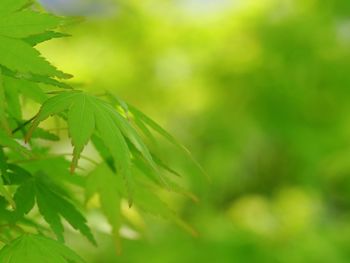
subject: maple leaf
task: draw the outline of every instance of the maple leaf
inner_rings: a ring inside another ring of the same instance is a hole
[[[47,14],[40,13],[22,9],[29,1],[17,0],[12,1],[6,0],[2,0],[0,7],[0,65],[10,70],[24,74],[27,73],[62,78],[68,78],[71,76],[58,70],[43,58],[38,51],[25,41],[25,38],[34,35],[44,33],[59,26],[62,20],[60,18]]]
[[[23,234],[23,235],[14,240],[9,244],[6,245],[0,252],[0,262],[23,263],[23,262],[34,263],[44,262],[59,263],[86,263],[83,259],[74,252],[67,247],[60,243],[54,240],[45,237],[40,235],[28,234]]]
[[[8,68],[8,69],[23,73],[31,73],[41,75],[52,76],[62,78],[67,78],[71,76],[58,70],[43,58],[41,57],[39,52],[24,41],[18,39],[6,37],[0,34],[0,64]],[[17,60],[12,58],[17,57]]]
[[[120,107],[128,117],[133,120],[133,124],[152,142],[156,145],[156,140],[153,135],[152,131],[158,134],[166,140],[171,144],[175,146],[185,156],[191,161],[199,172],[204,175],[209,179],[210,179],[200,164],[194,158],[189,150],[173,136],[149,117],[134,106],[127,103],[118,97],[111,93],[107,92],[106,96],[112,104],[116,107]],[[167,170],[171,173],[176,174],[173,170],[163,164],[158,158],[154,158],[155,162],[158,159],[157,165],[161,166]]]
[[[118,253],[121,253],[121,248],[119,231],[121,226],[122,218],[120,204],[123,196],[121,187],[121,182],[119,177],[114,174],[109,168],[107,164],[103,163],[94,169],[89,175],[86,184],[86,202],[96,193],[99,197],[101,208],[112,228],[112,232],[114,237],[116,241]]]
[[[56,236],[58,240],[63,241],[64,228],[62,218],[94,244],[95,240],[84,217],[75,206],[74,197],[65,183],[69,183],[86,191],[86,200],[98,194],[101,208],[112,228],[112,232],[120,249],[119,229],[123,221],[120,206],[122,199],[128,198],[130,206],[133,201],[138,209],[169,219],[195,235],[194,230],[179,218],[155,193],[164,188],[187,196],[196,201],[196,197],[159,172],[163,171],[178,176],[180,175],[152,153],[143,141],[140,135],[145,135],[152,143],[156,143],[153,131],[161,135],[192,159],[187,149],[156,123],[138,110],[115,96],[105,94],[108,101],[74,90],[60,79],[72,77],[62,72],[46,61],[34,47],[38,44],[53,38],[64,37],[68,35],[53,31],[66,21],[62,18],[44,13],[35,12],[30,8],[31,2],[27,0],[0,0],[0,187],[0,218],[3,223],[20,224],[31,222],[31,227],[38,229],[46,228],[26,217],[35,205]],[[0,252],[0,262],[45,262],[49,261],[60,263],[83,262],[78,256],[61,244],[41,236],[26,234],[5,246]],[[71,175],[68,170],[69,162],[62,156],[55,156],[49,153],[50,147],[42,146],[34,141],[27,147],[23,147],[19,141],[26,132],[25,140],[32,138],[59,140],[58,136],[37,126],[51,115],[58,115],[67,121],[69,134],[73,147],[73,157],[71,163]],[[85,147],[90,140],[105,161],[86,177],[74,172]],[[22,120],[22,97],[31,99],[42,105],[34,119]],[[40,84],[53,86],[70,90],[51,97],[46,94]],[[12,204],[13,210],[9,210],[8,203]],[[23,160],[23,156],[32,158]]]
[[[6,14],[0,17],[0,35],[15,38],[23,38],[41,33],[58,27],[61,23],[62,19],[49,14],[35,12],[27,10],[21,11],[9,14]]]
[[[14,200],[16,204],[16,217],[19,218],[31,211],[36,201],[40,212],[43,216],[46,222],[49,224],[59,240],[64,241],[63,235],[64,229],[61,220],[61,216],[66,219],[73,228],[80,231],[85,236],[94,244],[96,244],[95,240],[86,224],[86,220],[67,198],[63,196],[57,190],[57,188],[53,182],[49,180],[49,178],[43,174],[37,174],[24,182],[19,186],[14,196]]]
[[[72,91],[70,92],[64,92],[49,99],[43,104],[39,112],[34,120],[30,129],[26,137],[27,142],[40,122],[52,115],[60,113],[68,109],[68,119],[69,133],[72,139],[72,143],[74,147],[72,164],[71,165],[71,170],[73,173],[77,166],[77,162],[82,151],[96,129],[104,144],[110,152],[113,158],[119,173],[124,177],[129,194],[129,201],[131,206],[132,198],[133,179],[131,175],[131,153],[127,144],[127,140],[130,141],[152,168],[157,169],[154,161],[148,149],[138,134],[127,120],[107,102],[81,92]]]

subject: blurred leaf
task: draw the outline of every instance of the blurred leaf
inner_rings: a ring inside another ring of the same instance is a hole
[[[58,242],[43,236],[38,235],[24,234],[7,245],[0,251],[0,261],[2,262],[21,263],[25,262],[32,263],[44,262],[61,263],[82,263],[86,262],[71,250],[62,244]]]
[[[15,199],[19,208],[17,212],[20,215],[27,213],[31,210],[34,204],[33,199],[35,197],[39,210],[48,224],[49,224],[59,240],[63,242],[63,233],[64,231],[60,216],[66,219],[73,228],[80,231],[85,236],[94,244],[96,244],[95,240],[86,224],[86,220],[78,210],[72,204],[67,198],[62,196],[62,194],[58,193],[54,184],[50,181],[48,177],[42,174],[38,174],[30,179],[22,183],[15,194]]]
[[[106,164],[102,163],[92,172],[88,176],[86,184],[86,200],[88,201],[94,194],[98,194],[102,210],[108,221],[111,225],[113,229],[113,235],[115,239],[117,244],[117,248],[119,253],[121,252],[120,237],[119,232],[121,226],[122,220],[120,205],[121,203],[121,188],[120,188],[122,181],[119,175],[113,173]]]

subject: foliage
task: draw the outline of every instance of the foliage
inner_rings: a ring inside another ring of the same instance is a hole
[[[170,225],[155,225],[145,235],[147,239],[123,240],[124,253],[117,259],[113,256],[114,244],[106,238],[103,251],[91,252],[85,247],[79,250],[94,262],[143,262],[149,258],[154,262],[328,262],[349,262],[350,254],[350,215],[349,116],[350,110],[349,18],[350,2],[346,0],[264,0],[208,1],[194,0],[176,1],[168,0],[122,1],[115,0],[118,10],[114,18],[88,19],[86,24],[69,28],[72,39],[66,38],[42,47],[43,51],[53,59],[91,83],[89,89],[98,92],[106,86],[150,114],[188,144],[212,177],[212,184],[204,184],[194,176],[189,177],[191,188],[201,192],[201,202],[197,206],[178,197],[173,201],[185,219],[198,229],[201,238],[193,239]],[[187,169],[187,164],[175,155],[172,149],[166,149],[163,156]],[[83,57],[87,50],[90,57]]]
[[[58,242],[51,239],[46,238],[40,235],[34,235],[24,234],[4,247],[0,253],[0,258],[1,262],[11,262],[15,263],[26,262],[49,262],[47,261],[58,263],[65,263],[74,262],[79,263],[86,262],[68,248]]]
[[[134,205],[140,209],[172,220],[186,230],[194,234],[194,230],[177,216],[156,194],[163,189],[196,198],[170,178],[179,175],[161,160],[144,141],[148,140],[155,143],[154,131],[181,149],[186,156],[190,157],[188,151],[169,134],[153,121],[134,107],[107,92],[98,96],[92,95],[77,89],[67,81],[72,76],[59,70],[45,59],[34,46],[48,40],[68,36],[55,30],[66,23],[67,19],[36,11],[28,0],[2,0],[0,4],[0,148],[0,201],[1,241],[6,244],[0,252],[0,262],[84,262],[75,253],[63,245],[65,228],[62,219],[96,245],[96,241],[86,218],[87,214],[80,196],[85,195],[86,203],[98,195],[100,207],[113,229],[112,233],[120,251],[119,230],[126,222],[121,210],[121,203],[127,199],[130,207]],[[54,141],[60,140],[60,135],[57,130],[53,132],[44,128],[38,128],[39,124],[52,116],[68,125],[68,133],[74,148],[70,168],[64,156],[50,153]],[[79,161],[86,146],[90,141],[102,159],[101,163],[91,162],[96,166],[89,173]],[[40,110],[33,118],[24,119],[24,104],[27,100],[40,104]],[[57,237],[57,241],[52,239],[53,234]],[[37,214],[46,222],[44,224]]]

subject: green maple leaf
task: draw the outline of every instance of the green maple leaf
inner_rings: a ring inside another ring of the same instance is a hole
[[[97,194],[100,202],[100,207],[103,213],[112,227],[112,232],[117,244],[117,248],[120,252],[121,247],[120,242],[119,230],[122,224],[123,220],[120,208],[121,201],[125,194],[121,186],[122,183],[120,178],[114,173],[106,163],[102,163],[95,168],[87,177],[85,189],[86,189],[86,199],[87,201]],[[185,222],[174,212],[170,209],[168,205],[164,202],[156,195],[152,193],[161,190],[156,186],[148,183],[141,177],[137,177],[141,187],[134,194],[134,202],[136,207],[147,213],[172,221],[191,234],[196,236],[198,232]],[[174,190],[191,198],[197,201],[196,197],[190,193],[184,193],[185,190],[175,184],[171,184],[171,186]],[[143,173],[152,173],[152,170],[147,168],[145,169],[141,168]],[[166,182],[170,184],[170,180]]]
[[[52,115],[60,113],[68,109],[68,119],[69,133],[72,139],[72,143],[74,147],[72,164],[71,167],[72,172],[75,170],[79,156],[95,130],[100,136],[104,144],[110,152],[114,160],[116,168],[125,180],[129,195],[129,201],[131,206],[133,183],[133,179],[131,173],[131,153],[128,146],[127,141],[130,141],[152,168],[156,170],[156,165],[148,149],[138,134],[126,119],[108,103],[95,97],[80,92],[73,91],[69,92],[64,92],[49,99],[44,103],[34,121],[31,128],[26,137],[26,141],[30,138],[32,133],[39,123]]]
[[[68,114],[68,121],[69,131],[74,147],[72,166],[73,170],[77,165],[80,154],[89,140],[93,133],[95,128],[95,115],[93,111],[95,109],[91,105],[90,99],[87,95],[83,95],[76,98],[70,107]]]
[[[16,72],[4,67],[0,65],[0,69],[3,71],[3,75],[9,77],[13,78],[19,81],[24,80],[22,81],[27,81],[32,82],[32,85],[36,83],[40,83],[65,89],[72,89],[69,85],[49,76],[39,75],[30,73],[26,73]],[[31,87],[27,89],[30,91]]]
[[[6,0],[2,0],[0,8],[0,65],[10,70],[24,74],[34,74],[62,78],[67,78],[71,76],[58,70],[43,58],[38,51],[25,41],[25,38],[35,35],[44,33],[60,25],[62,20],[60,18],[47,14],[43,14],[27,10],[19,10],[28,3],[28,1],[16,0],[12,1]]]
[[[74,252],[67,247],[60,243],[54,240],[45,237],[40,235],[24,234],[5,246],[0,252],[0,262],[17,263],[25,263],[23,262],[32,263],[48,262],[53,263],[84,263],[85,261]]]
[[[31,73],[41,75],[51,76],[55,77],[64,78],[70,77],[68,75],[58,70],[43,58],[41,57],[39,52],[24,41],[18,39],[6,37],[0,34],[0,64],[6,67],[11,70],[23,73]],[[14,59],[15,56],[18,59]]]
[[[35,12],[27,10],[17,12],[1,16],[0,19],[0,35],[15,38],[24,38],[29,36],[36,35],[41,33],[58,27],[61,23],[62,19],[49,14]]]
[[[153,130],[164,138],[176,147],[186,156],[190,159],[199,170],[200,172],[208,177],[206,173],[200,164],[195,160],[190,152],[184,145],[179,142],[169,133],[163,128],[159,125],[153,120],[135,107],[130,105],[128,105],[129,110],[137,121],[136,123],[141,130],[143,130],[144,134],[152,140],[154,140],[152,134],[149,130],[149,128],[153,129]]]
[[[92,172],[88,176],[86,184],[86,202],[95,194],[99,195],[100,205],[102,210],[108,221],[112,227],[112,232],[117,244],[117,248],[119,253],[121,251],[119,230],[120,230],[122,219],[120,205],[121,200],[123,195],[122,196],[121,182],[120,178],[111,171],[107,164],[103,163]]]
[[[202,167],[195,159],[187,148],[162,127],[149,117],[145,114],[135,107],[127,103],[118,97],[110,93],[107,93],[107,96],[110,102],[116,107],[121,108],[124,112],[133,122],[132,122],[144,135],[147,138],[153,143],[156,144],[156,140],[153,135],[152,131],[156,133],[180,150],[184,156],[190,160],[200,172],[201,174],[205,175],[209,180],[208,176]],[[167,170],[171,173],[179,175],[177,173],[162,163],[160,159],[154,158],[156,164]]]
[[[161,185],[169,186],[179,192],[179,188],[172,184],[158,172],[159,167],[171,173],[178,175],[175,171],[170,168],[158,158],[151,154],[149,150],[129,120],[127,115],[123,115],[110,104],[100,99],[78,91],[71,91],[69,92],[63,92],[49,99],[43,104],[32,125],[26,137],[26,141],[30,138],[32,133],[40,122],[51,116],[68,110],[68,127],[70,136],[74,147],[73,154],[73,159],[71,165],[71,171],[74,172],[81,153],[93,134],[98,134],[99,136],[95,136],[93,141],[99,151],[109,164],[112,169],[115,167],[117,171],[125,179],[130,205],[132,201],[132,194],[134,186],[134,179],[131,172],[132,164],[139,160],[138,163],[144,162],[146,166],[152,171],[145,174],[152,174]],[[155,130],[183,151],[188,156],[189,154],[187,149],[179,143],[168,133],[148,117],[131,106],[131,112],[147,130],[147,134],[151,133],[147,126]],[[115,166],[109,163],[109,155],[113,159]]]
[[[24,182],[19,186],[14,196],[14,200],[16,204],[16,210],[15,212],[16,218],[20,218],[31,211],[36,201],[40,212],[43,216],[46,222],[49,224],[59,240],[64,241],[63,235],[64,229],[61,221],[61,217],[65,218],[70,225],[75,229],[80,231],[85,236],[94,244],[96,244],[95,240],[86,224],[86,220],[68,199],[68,197],[64,196],[58,191],[56,186],[50,181],[48,177],[42,174],[38,174]]]
[[[121,200],[126,197],[144,211],[172,220],[195,235],[194,230],[179,218],[154,192],[159,191],[161,186],[190,197],[195,200],[194,196],[159,173],[159,169],[178,175],[176,172],[151,153],[141,138],[139,131],[153,142],[157,142],[151,132],[157,132],[192,158],[186,148],[180,144],[168,133],[147,116],[118,98],[109,95],[112,103],[81,92],[70,90],[49,98],[40,87],[41,83],[67,89],[72,88],[58,80],[71,77],[60,71],[43,58],[34,46],[50,39],[68,35],[52,31],[62,24],[63,19],[47,14],[35,12],[29,8],[30,0],[0,0],[0,147],[10,151],[0,151],[0,195],[0,219],[6,223],[21,222],[36,204],[40,213],[51,228],[59,241],[64,241],[62,217],[75,229],[95,244],[94,238],[83,215],[76,208],[64,183],[68,182],[80,187],[85,187],[87,200],[97,193],[102,210],[111,225],[119,247],[119,231],[122,221],[120,206]],[[20,138],[20,132],[26,133],[28,122],[22,120],[21,96],[32,99],[42,105],[27,133],[26,141],[32,137],[55,140],[59,138],[37,126],[51,115],[58,115],[67,120],[69,133],[73,147],[73,158],[71,164],[71,173],[75,171],[82,153],[87,143],[92,140],[97,149],[108,164],[104,163],[86,177],[69,174],[67,161],[62,157],[40,158],[48,153],[47,149],[35,143],[31,144],[31,151],[36,154],[34,159],[19,166],[7,161],[7,152],[11,159],[19,153],[25,156],[31,153],[16,140]],[[78,256],[58,242],[36,235],[23,235],[0,250],[0,262],[49,262],[62,263],[83,262]],[[141,186],[134,195],[134,187],[136,183]],[[10,203],[15,209],[10,211],[6,202]],[[14,196],[9,190],[16,189]],[[139,176],[138,172],[147,176]],[[126,191],[122,186],[124,182]]]

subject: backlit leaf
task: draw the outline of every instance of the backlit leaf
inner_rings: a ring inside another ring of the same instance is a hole
[[[68,114],[68,118],[69,134],[72,139],[72,143],[74,147],[73,158],[71,168],[72,173],[77,165],[78,160],[82,151],[84,147],[88,142],[95,128],[95,118],[93,110],[89,97],[82,93],[81,96],[79,96],[75,99],[70,108]]]
[[[41,57],[39,52],[35,49],[25,42],[21,40],[7,37],[3,36],[0,36],[0,64],[6,67],[11,70],[22,73],[29,73],[49,76],[61,78],[66,78],[70,77],[70,76],[58,70],[43,58]]]

